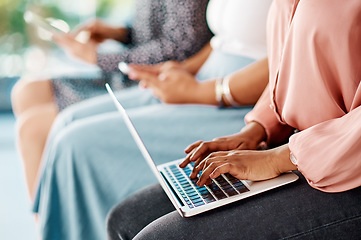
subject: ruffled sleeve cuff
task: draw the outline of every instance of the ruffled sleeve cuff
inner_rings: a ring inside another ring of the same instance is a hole
[[[262,125],[265,129],[267,137],[266,141],[269,146],[278,145],[287,141],[290,135],[292,134],[293,130],[290,126],[281,123],[276,116],[275,112],[271,109],[271,105],[269,89],[268,86],[263,93],[261,97],[255,106],[253,110],[246,115],[245,120],[246,123],[253,121],[257,122]]]

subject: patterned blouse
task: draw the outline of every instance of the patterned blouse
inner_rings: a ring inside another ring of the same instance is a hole
[[[168,60],[176,60],[181,61],[198,52],[210,39],[212,35],[207,26],[206,19],[206,11],[208,0],[136,0],[136,15],[133,23],[129,30],[129,37],[128,49],[118,54],[98,54],[98,64],[102,70],[108,72],[117,71],[117,64],[122,61],[129,63],[152,64]]]
[[[106,93],[104,85],[107,81],[112,87],[115,90],[134,84],[132,81],[126,81],[126,77],[121,75],[117,67],[118,63],[122,61],[129,63],[148,64],[152,64],[169,60],[174,60],[181,61],[197,53],[210,39],[212,35],[207,25],[206,18],[206,11],[208,0],[136,0],[136,15],[132,24],[129,28],[128,42],[123,51],[109,54],[104,54],[99,52],[97,57],[98,65],[103,71],[97,75],[92,74],[92,73],[74,76],[63,76],[51,79],[56,103],[60,111],[72,104],[93,97]]]

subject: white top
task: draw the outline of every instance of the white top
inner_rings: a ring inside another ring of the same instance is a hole
[[[266,26],[268,11],[272,0],[211,0],[208,5],[207,12],[207,20],[209,27],[215,36],[211,40],[211,45],[213,49],[233,54],[241,55],[255,59],[260,59],[267,56],[266,43]]]

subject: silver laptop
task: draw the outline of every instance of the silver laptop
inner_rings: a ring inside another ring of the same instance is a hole
[[[193,180],[188,177],[193,167],[192,163],[183,169],[178,166],[184,159],[180,159],[157,166],[154,162],[125,110],[116,98],[108,83],[106,87],[115,104],[122,116],[128,128],[145,159],[172,203],[181,216],[188,217],[228,204],[281,186],[296,181],[299,177],[291,172],[285,173],[276,178],[264,181],[249,181],[239,180],[229,174],[223,174],[216,179],[212,180],[212,182],[209,186],[198,187],[195,180]]]

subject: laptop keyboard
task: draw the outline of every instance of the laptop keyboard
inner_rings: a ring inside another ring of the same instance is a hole
[[[249,190],[240,180],[227,173],[222,175],[215,179],[212,179],[212,183],[209,185],[200,187],[196,185],[197,179],[190,179],[189,176],[193,169],[194,163],[192,163],[183,169],[176,165],[168,166],[165,170],[168,175],[175,186],[189,207],[192,208],[200,206],[209,203],[236,195],[240,194]]]

